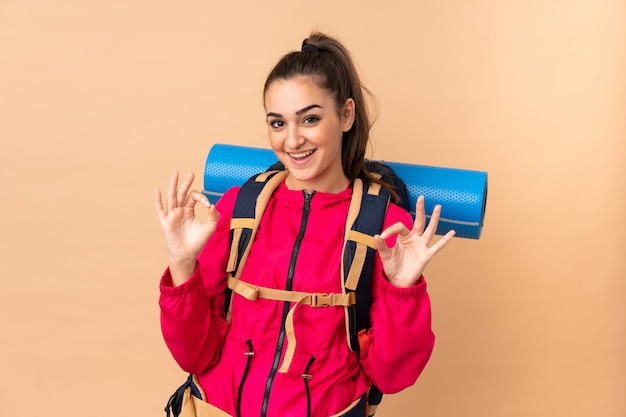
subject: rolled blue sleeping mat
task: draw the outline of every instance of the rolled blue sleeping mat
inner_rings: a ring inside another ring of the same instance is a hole
[[[487,172],[384,161],[387,166],[391,167],[407,186],[410,207],[414,208],[419,195],[424,195],[426,213],[432,213],[434,206],[438,204],[442,207],[437,234],[442,235],[454,229],[457,237],[479,239],[482,231],[487,198]],[[253,175],[265,171],[278,160],[273,151],[268,149],[222,144],[214,144],[210,150],[206,160],[204,176],[204,193],[213,204],[231,187],[240,186]],[[413,210],[411,215],[416,216]]]

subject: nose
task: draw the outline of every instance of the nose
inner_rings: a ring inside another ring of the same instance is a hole
[[[286,144],[289,149],[297,149],[301,146],[306,142],[306,138],[303,136],[302,132],[297,124],[290,124],[287,130]]]

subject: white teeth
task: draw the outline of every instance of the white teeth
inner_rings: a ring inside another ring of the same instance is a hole
[[[295,159],[301,159],[306,157],[310,155],[315,151],[313,150],[304,152],[296,153],[290,153],[290,156],[294,158]]]

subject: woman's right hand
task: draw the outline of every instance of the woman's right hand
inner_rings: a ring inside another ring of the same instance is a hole
[[[155,199],[156,209],[164,236],[169,258],[170,270],[174,287],[181,284],[189,279],[195,270],[197,256],[215,230],[219,219],[219,214],[214,205],[210,203],[207,197],[198,191],[190,189],[195,176],[191,172],[182,184],[178,187],[179,176],[178,172],[174,172],[171,178],[165,204],[163,202],[160,188],[155,189]],[[195,214],[195,206],[198,202],[207,209],[208,217],[205,222],[198,220]]]

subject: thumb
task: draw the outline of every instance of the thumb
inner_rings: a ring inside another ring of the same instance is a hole
[[[208,220],[213,222],[217,222],[220,218],[220,214],[216,208],[214,204],[208,203],[207,210],[208,216]]]

